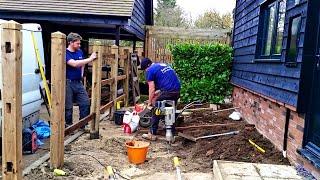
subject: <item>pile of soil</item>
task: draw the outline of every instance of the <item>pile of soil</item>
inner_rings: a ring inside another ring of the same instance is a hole
[[[282,157],[282,153],[276,149],[272,143],[267,139],[262,136],[255,128],[251,126],[247,126],[247,123],[243,121],[238,121],[236,122],[229,119],[228,116],[231,112],[222,112],[218,114],[208,112],[194,113],[190,119],[185,122],[187,124],[191,123],[212,124],[219,124],[236,123],[235,125],[231,125],[222,127],[218,127],[207,129],[201,129],[184,131],[184,133],[193,135],[196,137],[208,135],[212,134],[223,133],[233,131],[240,131],[240,133],[236,135],[226,136],[210,139],[206,139],[198,141],[195,148],[197,153],[194,154],[194,156],[203,158],[207,157],[211,159],[217,159],[233,161],[239,161],[260,163],[281,164],[289,165],[289,161]],[[249,138],[266,151],[264,154],[260,152],[249,143]],[[191,143],[187,142],[184,144],[187,148],[195,145]],[[197,121],[199,122],[194,122],[195,117],[203,117]]]
[[[177,153],[183,153],[187,149],[191,149],[191,150],[187,157],[196,158],[200,158],[205,161],[211,161],[212,159],[219,160],[237,161],[259,163],[276,164],[280,164],[289,165],[288,160],[282,157],[282,155],[268,140],[264,138],[255,131],[257,130],[249,131],[241,128],[239,135],[233,135],[221,137],[210,140],[200,140],[196,142],[196,143],[184,140],[183,146],[176,149]],[[189,134],[197,134],[198,137],[199,134],[206,135],[227,132],[235,130],[235,129],[218,128],[216,129],[204,130],[203,132],[199,133],[194,132]],[[256,150],[253,146],[249,144],[248,139],[252,140],[266,151],[266,153],[262,153]]]

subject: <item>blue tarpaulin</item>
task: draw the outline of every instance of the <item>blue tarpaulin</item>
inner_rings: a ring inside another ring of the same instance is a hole
[[[34,122],[34,126],[33,124],[32,126],[36,132],[37,134],[38,139],[45,139],[49,137],[50,137],[51,132],[49,124],[45,121],[40,119],[35,123]]]

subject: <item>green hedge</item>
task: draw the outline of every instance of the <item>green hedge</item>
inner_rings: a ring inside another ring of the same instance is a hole
[[[231,57],[232,49],[229,45],[215,44],[207,44],[203,45],[197,44],[177,44],[179,45],[172,46],[171,49],[173,57],[173,66],[182,81],[181,100],[185,103],[196,100],[200,100],[204,102],[214,103],[218,103],[222,101],[225,97],[231,93],[231,86],[229,82],[229,78],[231,73],[231,64],[232,60]]]

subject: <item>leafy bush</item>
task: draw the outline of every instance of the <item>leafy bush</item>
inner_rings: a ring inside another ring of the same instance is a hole
[[[229,77],[231,73],[231,64],[232,60],[231,58],[232,48],[227,45],[217,44],[207,44],[203,45],[197,44],[179,44],[171,47],[171,51],[173,56],[173,66],[180,78],[182,82],[181,99],[185,103],[196,100],[201,100],[204,102],[214,103],[218,103],[222,101],[225,97],[231,93],[231,86],[229,83]]]

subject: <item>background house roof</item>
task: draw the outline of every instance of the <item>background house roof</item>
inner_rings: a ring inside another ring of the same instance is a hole
[[[74,14],[95,15],[114,16],[118,16],[131,17],[134,5],[134,0],[94,0],[96,1],[88,0],[74,0],[70,1],[60,0],[36,0],[38,1],[30,0],[0,0],[0,9],[3,10],[15,11],[30,12],[35,12],[58,13],[69,13]]]

